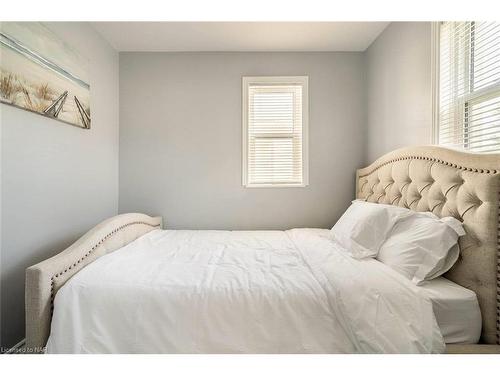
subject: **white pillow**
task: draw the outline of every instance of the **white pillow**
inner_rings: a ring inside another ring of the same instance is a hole
[[[458,237],[465,234],[461,223],[456,219],[449,217],[441,219],[429,212],[424,213],[414,212],[409,216],[401,219],[394,227],[389,237],[382,245],[378,254],[377,259],[408,278],[418,285],[425,280],[430,280],[441,275],[450,269],[459,257]]]
[[[383,242],[387,239],[388,235],[398,220],[408,215],[410,211],[403,208],[395,206],[365,202],[366,201],[355,200],[337,222],[331,230],[332,236],[335,241],[353,257],[358,259],[376,256]]]

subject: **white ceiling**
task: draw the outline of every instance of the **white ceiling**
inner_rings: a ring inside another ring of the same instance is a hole
[[[389,22],[92,22],[94,26],[107,41],[118,51],[165,51],[169,52],[178,51],[364,51],[387,26]]]

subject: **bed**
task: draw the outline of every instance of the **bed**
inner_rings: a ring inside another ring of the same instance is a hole
[[[500,156],[471,154],[432,146],[399,149],[386,155],[356,172],[356,197],[370,202],[402,206],[417,211],[430,211],[439,216],[452,216],[462,221],[467,234],[460,239],[461,257],[447,274],[424,288],[414,286],[375,260],[360,262],[344,256],[328,238],[328,231],[317,229],[254,232],[236,231],[163,231],[161,218],[138,214],[119,215],[100,224],[63,252],[28,269],[26,273],[26,344],[32,351],[66,352],[301,353],[350,353],[381,352],[438,353],[444,351],[444,342],[448,352],[498,352],[500,324],[499,237]],[[138,325],[138,316],[147,317]]]

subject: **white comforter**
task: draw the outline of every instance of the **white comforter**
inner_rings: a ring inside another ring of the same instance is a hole
[[[412,283],[376,260],[354,260],[328,238],[328,231],[315,229],[295,229],[288,231],[204,231],[155,230],[124,247],[95,261],[70,279],[56,295],[50,338],[47,345],[47,353],[423,353],[442,352],[445,346],[433,314],[431,302],[420,294]]]

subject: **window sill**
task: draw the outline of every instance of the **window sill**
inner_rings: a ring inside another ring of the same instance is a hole
[[[299,183],[295,184],[289,183],[291,184],[244,184],[243,187],[248,188],[291,188],[302,187],[306,187],[309,185],[304,183]]]

